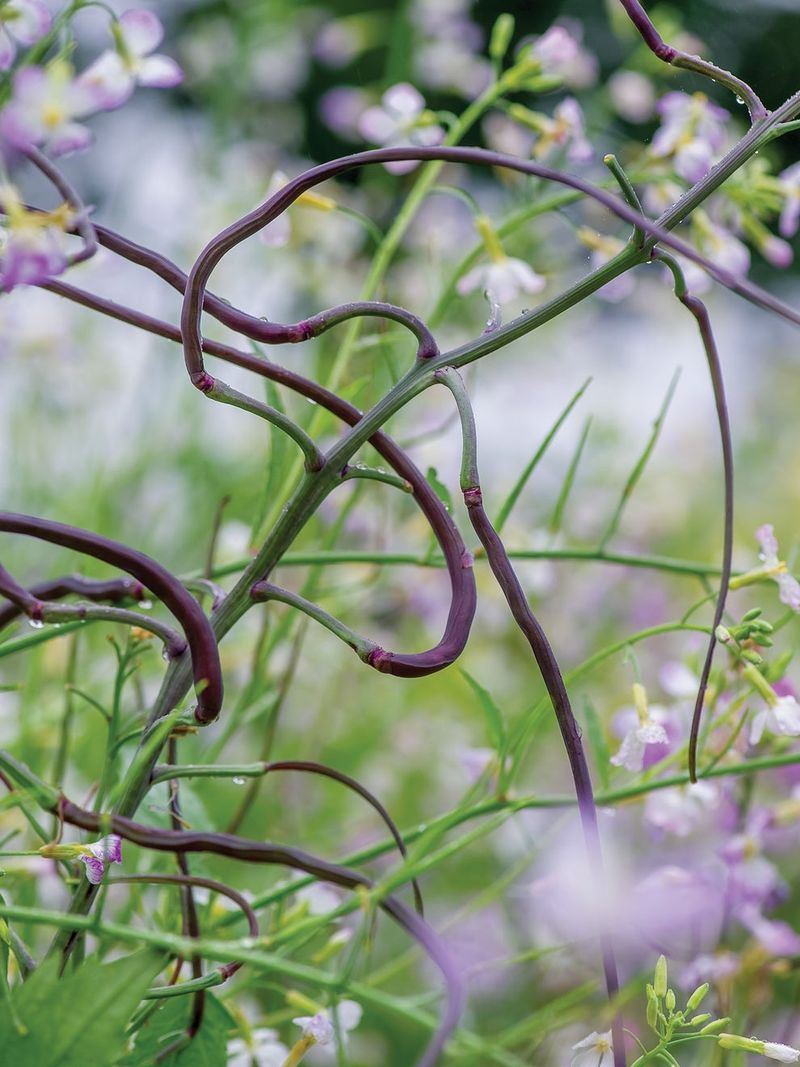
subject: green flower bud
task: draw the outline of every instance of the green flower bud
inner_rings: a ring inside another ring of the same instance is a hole
[[[667,962],[664,954],[660,955],[655,968],[653,987],[657,997],[664,997],[667,992],[668,977],[667,966]]]
[[[654,998],[648,1000],[646,1011],[646,1020],[651,1029],[656,1030],[657,1028],[658,1004],[657,1000]]]
[[[515,20],[513,16],[507,13],[502,13],[495,22],[491,34],[489,46],[489,54],[494,63],[501,63],[505,57],[512,39],[515,27]]]
[[[724,1028],[731,1021],[729,1017],[726,1017],[721,1019],[715,1020],[705,1025],[699,1032],[702,1034],[713,1034]]]
[[[711,1017],[709,1013],[703,1013],[693,1017],[690,1021],[690,1025],[694,1026],[698,1026],[703,1024]]]
[[[762,609],[758,608],[752,608],[742,616],[742,622],[750,622],[758,618],[762,613]]]
[[[665,1001],[665,1005],[669,1013],[673,1012],[675,1008],[676,1004],[676,997],[674,992],[671,988],[667,990]]]
[[[687,1002],[687,1011],[693,1011],[700,1005],[708,992],[709,988],[709,983],[706,982],[693,991]]]

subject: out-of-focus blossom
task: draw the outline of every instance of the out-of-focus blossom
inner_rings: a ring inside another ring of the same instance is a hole
[[[634,683],[633,690],[636,720],[626,732],[619,750],[611,759],[611,763],[635,772],[641,771],[644,765],[645,751],[648,746],[665,746],[669,744],[669,739],[664,725],[658,721],[661,709],[649,708],[644,687],[639,683]],[[667,754],[662,748],[661,755]]]
[[[479,95],[488,85],[492,78],[492,67],[488,60],[465,47],[463,38],[442,37],[420,44],[414,55],[416,77],[428,87],[457,93],[471,99]]]
[[[795,163],[780,173],[778,177],[784,198],[779,224],[779,231],[783,237],[788,238],[795,235],[800,225],[800,163]]]
[[[730,116],[727,111],[710,101],[706,95],[698,92],[690,95],[682,92],[670,92],[658,101],[657,109],[662,118],[662,124],[654,136],[650,151],[655,158],[671,158],[676,173],[688,181],[693,183],[699,180],[711,169],[715,156],[723,146],[725,139],[725,126]]]
[[[725,950],[714,954],[707,954],[699,955],[687,965],[679,975],[679,984],[685,989],[693,990],[705,982],[716,985],[732,978],[736,975],[740,967],[739,957],[735,953]]]
[[[339,907],[341,900],[334,890],[327,886],[317,883],[301,888],[296,895],[297,903],[303,907],[304,911],[313,916],[320,916],[325,915]]]
[[[664,662],[659,669],[659,682],[665,693],[674,698],[694,698],[697,692],[699,684],[699,677],[682,662],[673,660]]]
[[[273,247],[284,247],[288,242],[291,235],[291,223],[289,213],[291,209],[287,209],[259,232],[259,239],[264,243]],[[300,205],[327,212],[336,209],[336,201],[331,198],[315,192],[311,190],[303,193],[299,196],[292,206]],[[288,176],[281,171],[275,171],[269,185],[267,192],[267,200],[273,196],[289,182]]]
[[[649,946],[652,951],[667,954],[674,959],[690,959],[698,953],[713,951],[719,942],[726,916],[727,897],[718,866],[697,869],[668,864],[655,869],[639,881],[624,904],[625,911],[619,921],[633,941],[632,950],[640,952],[643,946]]]
[[[768,910],[778,905],[786,894],[786,888],[776,866],[762,854],[762,840],[768,814],[764,811],[756,811],[747,826],[745,832],[734,835],[722,848],[721,855],[728,868],[728,880],[726,891],[729,912],[738,918],[742,915],[751,916],[753,907],[759,911]]]
[[[759,557],[767,568],[771,571],[771,575],[778,584],[780,600],[796,612],[800,613],[800,583],[786,570],[786,563],[779,559],[778,550],[778,544],[772,524],[764,524],[756,530],[756,539],[760,548]]]
[[[227,1042],[227,1067],[251,1067],[254,1062],[259,1067],[281,1067],[289,1054],[289,1049],[279,1040],[277,1032],[268,1028],[257,1028],[252,1031],[247,1038],[235,1038]]]
[[[96,885],[102,882],[107,866],[113,863],[118,864],[122,863],[121,838],[114,833],[100,839],[96,842],[83,846],[78,858],[85,865],[87,879],[91,884]]]
[[[746,245],[728,228],[712,220],[705,211],[699,210],[692,217],[692,232],[695,244],[699,251],[718,266],[728,271],[736,277],[744,278],[747,274],[750,266],[750,252]]]
[[[318,110],[320,117],[325,124],[342,138],[355,141],[359,139],[359,120],[369,105],[368,95],[364,90],[351,86],[337,86],[322,94],[319,101]]]
[[[40,0],[9,0],[0,7],[0,70],[8,70],[12,64],[19,44],[28,47],[44,36],[49,30],[52,24],[52,18],[45,4]]]
[[[323,24],[313,41],[312,52],[315,58],[327,66],[334,68],[342,68],[348,65],[360,55],[370,42],[370,21],[362,16],[357,15],[331,19]]]
[[[575,1053],[571,1061],[571,1067],[610,1067],[613,1063],[613,1048],[611,1038],[611,1031],[603,1033],[593,1032],[571,1047]]]
[[[443,141],[444,131],[436,122],[432,113],[426,109],[424,97],[409,83],[399,83],[383,93],[381,105],[368,108],[359,119],[359,131],[365,139],[387,147],[416,146],[435,146]],[[418,165],[415,161],[400,161],[385,164],[387,170],[396,174],[408,173]]]
[[[577,234],[578,238],[590,251],[590,265],[593,271],[599,269],[611,260],[624,248],[624,242],[612,236],[601,234],[589,227],[579,227]],[[613,303],[623,300],[632,293],[635,287],[635,280],[631,272],[625,272],[602,286],[597,295],[603,299]]]
[[[608,89],[614,109],[623,118],[632,123],[643,123],[651,118],[655,110],[656,97],[653,83],[645,75],[635,71],[618,71],[608,79]]]
[[[0,291],[7,292],[20,285],[36,285],[63,272],[68,264],[64,243],[65,230],[71,222],[72,213],[66,205],[52,212],[37,212],[26,210],[14,186],[0,186],[0,199],[6,218],[6,227],[0,225]]]
[[[71,66],[63,60],[56,60],[46,67],[28,66],[18,71],[13,78],[13,93],[10,101],[0,114],[0,134],[12,145],[23,150],[32,146],[42,146],[54,155],[62,155],[85,148],[91,140],[90,130],[75,121],[97,110],[98,104],[92,93],[74,78]]]
[[[675,203],[683,193],[681,186],[673,180],[665,179],[660,179],[656,181],[649,182],[644,186],[641,197],[643,205],[648,211],[657,216],[661,215]]]
[[[525,121],[537,134],[533,149],[533,155],[538,159],[545,158],[555,150],[565,150],[568,161],[576,163],[585,162],[593,156],[593,150],[585,135],[583,112],[577,100],[568,96],[554,108],[552,117],[522,108],[512,108],[510,113],[515,117],[521,117],[525,112]]]
[[[765,917],[757,907],[747,906],[740,910],[738,915],[739,921],[748,928],[753,936],[770,954],[778,957],[800,955],[800,935],[786,922],[779,920],[771,920]]]
[[[800,736],[800,706],[793,696],[776,697],[774,703],[768,703],[754,716],[750,731],[750,744],[757,744],[761,739],[765,730],[777,736]]]
[[[294,1018],[292,1022],[301,1027],[304,1037],[313,1038],[314,1043],[322,1045],[327,1044],[334,1040],[336,1029],[332,1020],[330,1011],[319,1011],[315,1015]],[[363,1013],[361,1006],[357,1002],[350,1000],[341,1000],[333,1010],[340,1033],[343,1039],[351,1031],[356,1028],[361,1020]]]
[[[645,804],[645,819],[650,826],[678,837],[685,837],[707,824],[709,815],[720,803],[719,789],[715,784],[706,782],[697,782],[684,786],[656,791],[648,794]]]
[[[147,87],[170,88],[179,85],[183,79],[183,72],[177,63],[165,55],[151,54],[163,39],[164,29],[158,17],[150,11],[135,9],[124,12],[111,26],[116,48],[104,52],[79,76],[78,83],[94,96],[97,108],[110,109],[118,107],[129,98],[137,84]]]
[[[567,85],[575,89],[587,88],[596,81],[598,70],[597,62],[594,56],[583,48],[579,36],[579,27],[575,26],[576,32],[571,32],[573,27],[559,24],[553,26],[527,46],[529,58],[537,62],[542,73],[557,76]]]
[[[477,266],[462,277],[457,284],[457,291],[462,295],[481,289],[485,291],[490,304],[500,306],[512,302],[522,293],[537,294],[546,286],[546,279],[539,275],[526,262],[506,255],[487,216],[480,216],[475,222],[491,260],[490,263]]]

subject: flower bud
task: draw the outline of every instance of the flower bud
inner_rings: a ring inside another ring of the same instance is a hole
[[[668,973],[667,972],[667,962],[665,957],[662,953],[659,957],[655,968],[653,985],[654,991],[657,997],[664,997],[667,992]]]
[[[699,1026],[706,1022],[706,1021],[710,1019],[710,1013],[702,1013],[693,1017],[690,1021],[690,1025],[695,1026]]]
[[[675,1008],[676,1004],[676,997],[674,992],[671,988],[667,990],[665,1001],[665,1005],[669,1013],[673,1012]]]
[[[502,13],[495,22],[491,34],[489,46],[489,56],[496,63],[501,63],[505,57],[512,39],[515,27],[515,20],[513,16],[507,13]]]
[[[693,1011],[700,1005],[708,992],[709,988],[709,983],[706,982],[696,988],[687,1001],[687,1011]]]

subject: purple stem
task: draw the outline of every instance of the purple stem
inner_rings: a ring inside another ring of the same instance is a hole
[[[438,496],[420,470],[400,447],[384,431],[378,431],[367,440],[397,474],[411,485],[414,498],[431,527],[444,557],[451,585],[451,602],[443,636],[434,648],[418,654],[404,655],[378,650],[370,664],[381,672],[407,677],[416,677],[437,671],[456,661],[466,644],[476,609],[476,590],[470,555],[456,526]],[[294,372],[227,345],[205,339],[202,346],[207,353],[281,384],[312,400],[354,427],[363,415],[357,408],[334,393]],[[180,330],[170,324],[59,281],[52,281],[41,286],[49,291],[107,315],[178,343],[182,341]]]
[[[46,176],[64,199],[76,212],[74,231],[80,235],[83,241],[83,248],[68,258],[68,265],[73,266],[92,258],[98,250],[98,238],[96,230],[89,216],[89,212],[75,189],[61,172],[39,149],[31,145],[24,152],[25,157]]]
[[[279,865],[313,875],[317,879],[351,889],[362,887],[371,891],[375,884],[361,873],[327,861],[298,849],[269,842],[250,840],[224,833],[180,830],[164,830],[143,825],[120,815],[101,815],[88,811],[62,797],[52,810],[58,810],[64,822],[92,832],[114,833],[142,847],[176,854],[209,853],[246,862]],[[439,1025],[418,1063],[418,1067],[435,1067],[463,1012],[465,1001],[465,992],[461,974],[435,931],[409,907],[393,896],[387,894],[375,903],[414,938],[439,970],[445,982],[447,1002]]]
[[[130,574],[162,601],[180,623],[186,636],[192,661],[194,682],[198,701],[197,718],[204,723],[212,722],[218,715],[222,705],[223,688],[218,646],[210,623],[199,604],[174,576],[157,562],[139,551],[95,533],[44,519],[0,511],[0,531],[34,537],[97,558]]]

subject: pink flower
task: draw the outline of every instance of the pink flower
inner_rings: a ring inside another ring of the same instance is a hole
[[[585,162],[593,156],[593,150],[585,135],[583,112],[577,100],[568,96],[555,107],[552,118],[541,115],[540,127],[541,132],[534,145],[534,154],[536,158],[543,158],[557,148],[566,150],[567,159],[571,162]]]
[[[91,884],[96,885],[102,882],[107,866],[112,863],[118,864],[122,863],[121,844],[121,838],[115,834],[111,834],[93,843],[82,846],[82,852],[78,857],[79,861],[85,864],[87,879]]]
[[[163,38],[163,27],[156,14],[143,10],[129,10],[122,14],[118,21],[112,24],[116,47],[101,54],[79,77],[78,83],[93,95],[97,107],[104,109],[115,109],[128,99],[137,84],[148,87],[169,88],[179,85],[183,79],[183,71],[173,59],[161,54],[151,54]]]
[[[409,83],[400,83],[386,90],[382,97],[381,105],[368,108],[359,119],[359,131],[365,139],[390,148],[409,145],[432,146],[440,144],[444,136],[443,128],[436,124],[432,113],[426,110],[424,97]],[[418,165],[415,161],[399,161],[385,164],[387,170],[396,174],[408,173]]]
[[[8,292],[20,285],[36,285],[63,272],[67,268],[68,261],[64,245],[64,230],[70,218],[70,211],[64,208],[48,213],[39,213],[26,210],[13,186],[0,187],[0,199],[7,222],[6,226],[0,226],[0,291]]]
[[[13,80],[13,94],[10,102],[0,114],[0,132],[11,144],[20,149],[40,145],[47,149],[54,155],[62,155],[85,148],[91,140],[90,130],[73,120],[85,116],[96,110],[96,102],[88,91],[73,78],[72,68],[64,60],[57,60],[45,67],[29,66],[17,72]]]
[[[335,1034],[335,1028],[329,1011],[319,1011],[314,1016],[306,1017],[298,1017],[292,1020],[297,1025],[301,1027],[304,1037],[313,1038],[314,1043],[324,1045],[334,1040]],[[343,1038],[350,1031],[357,1027],[362,1017],[363,1011],[361,1007],[357,1002],[350,1000],[341,1000],[334,1010],[339,1030]]]
[[[694,242],[700,252],[720,267],[728,271],[735,276],[744,278],[748,272],[750,264],[750,252],[746,245],[727,228],[711,220],[704,211],[700,210],[692,217]]]
[[[27,46],[32,45],[49,31],[52,21],[50,14],[42,0],[8,0],[0,9],[0,70],[8,70],[12,63],[17,49],[17,43]]]
[[[722,148],[725,138],[725,125],[730,117],[729,113],[712,102],[702,93],[687,94],[680,92],[670,92],[658,101],[657,109],[662,117],[662,125],[656,133],[651,146],[651,154],[658,158],[671,157],[676,174],[693,183],[701,179],[711,168],[715,155]]]
[[[530,56],[540,64],[542,73],[558,76],[565,84],[577,89],[586,88],[596,81],[598,69],[597,59],[580,44],[580,24],[574,23],[578,28],[577,36],[565,25],[554,25],[541,36],[535,39],[530,49]]]

